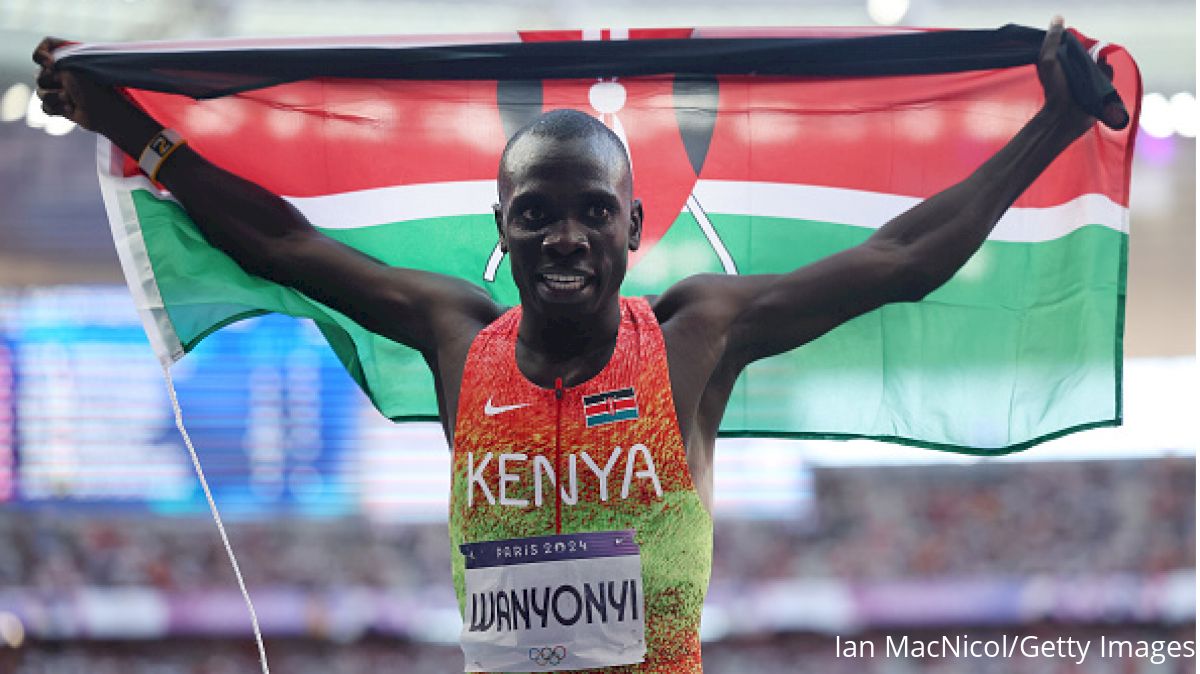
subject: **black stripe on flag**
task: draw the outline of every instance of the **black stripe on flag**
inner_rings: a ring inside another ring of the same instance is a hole
[[[603,392],[589,396],[584,397],[583,402],[585,406],[599,403],[611,398],[611,399],[634,398],[634,388],[630,387],[622,389]]]
[[[110,48],[89,52],[86,46],[59,59],[60,68],[85,72],[98,83],[181,94],[197,98],[211,98],[314,77],[375,78],[422,80],[524,80],[657,75],[666,74],[707,81],[718,75],[871,76],[958,72],[1035,64],[1046,31],[1010,24],[997,29],[931,31],[852,37],[706,38],[472,44],[387,48],[223,48],[215,41],[211,50],[193,49],[178,51],[141,48],[120,51]],[[1064,35],[1064,43],[1074,40],[1070,33]]]

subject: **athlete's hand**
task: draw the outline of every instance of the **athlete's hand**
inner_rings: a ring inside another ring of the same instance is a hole
[[[1089,129],[1097,118],[1081,107],[1072,96],[1071,87],[1059,57],[1059,50],[1065,31],[1062,16],[1055,16],[1041,47],[1037,64],[1037,71],[1045,97],[1044,110],[1051,115],[1064,121],[1068,129],[1077,136]],[[1108,128],[1121,129],[1129,122],[1129,116],[1119,97],[1114,96],[1104,107],[1100,119]],[[1112,68],[1101,59],[1097,64],[1103,74],[1111,80]]]
[[[33,61],[41,67],[36,80],[38,96],[42,102],[42,110],[49,115],[66,117],[87,130],[103,132],[100,127],[107,117],[117,113],[126,101],[122,95],[113,88],[98,85],[90,80],[75,73],[59,70],[53,56],[55,50],[72,42],[59,38],[45,37],[33,52]]]

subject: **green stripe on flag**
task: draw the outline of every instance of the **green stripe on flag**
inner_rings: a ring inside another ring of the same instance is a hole
[[[609,413],[605,413],[587,417],[586,422],[588,428],[618,421],[633,419],[638,417],[638,409],[628,409]]]

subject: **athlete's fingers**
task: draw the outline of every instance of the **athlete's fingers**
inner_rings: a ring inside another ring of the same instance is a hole
[[[34,50],[33,55],[33,61],[39,65],[45,65],[53,62],[53,52],[59,48],[73,43],[72,41],[48,36],[43,39]]]
[[[1041,46],[1039,57],[1039,61],[1043,63],[1052,63],[1056,58],[1058,49],[1061,42],[1064,29],[1064,18],[1060,15],[1054,17],[1046,36]]]
[[[49,89],[59,89],[63,88],[63,84],[61,74],[54,70],[48,69],[44,69],[38,73],[36,80],[36,86],[40,88]]]
[[[46,37],[38,44],[33,53],[33,61],[39,65],[44,66],[53,61],[52,53],[56,49],[68,42],[59,38],[50,37]]]
[[[63,90],[60,88],[50,88],[38,87],[35,91],[36,96],[42,101],[44,102],[52,98],[56,100],[63,94]]]
[[[1130,117],[1122,99],[1118,96],[1114,96],[1105,102],[1100,119],[1107,127],[1117,130],[1123,129],[1128,124]],[[1095,63],[1108,80],[1112,81],[1114,74],[1114,70],[1104,57],[1100,56]]]
[[[43,100],[41,107],[42,111],[47,115],[52,116],[62,116],[63,112],[60,105],[55,101],[49,100]]]
[[[1058,52],[1062,43],[1064,29],[1063,18],[1059,16],[1055,16],[1045,36],[1041,45],[1036,65],[1037,74],[1047,97],[1047,103],[1053,98],[1060,98],[1066,94],[1067,82],[1063,64],[1059,63],[1059,57]]]
[[[69,116],[68,107],[73,110],[73,103],[67,94],[61,90],[49,90],[38,88],[37,95],[41,102],[41,107],[44,112],[50,115],[63,116]]]
[[[38,88],[34,93],[44,106],[47,105],[58,105],[63,94],[62,90]]]

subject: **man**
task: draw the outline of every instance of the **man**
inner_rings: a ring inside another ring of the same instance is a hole
[[[867,242],[787,274],[746,276],[699,275],[686,279],[655,298],[619,298],[629,252],[639,246],[642,218],[625,150],[613,133],[589,116],[569,110],[547,113],[513,136],[501,157],[495,215],[500,245],[509,256],[521,307],[507,311],[469,282],[422,271],[388,267],[320,234],[288,202],[204,160],[115,91],[55,69],[52,51],[63,42],[47,38],[34,53],[43,108],[106,136],[170,189],[208,240],[250,273],[296,288],[375,332],[420,351],[433,373],[441,422],[454,456],[451,520],[456,586],[464,616],[463,645],[470,671],[573,669],[650,672],[700,672],[699,618],[710,567],[713,451],[716,433],[735,379],[749,363],[805,344],[850,319],[887,303],[919,300],[950,278],[980,246],[1002,214],[1050,162],[1096,121],[1074,104],[1056,54],[1064,29],[1056,18],[1043,44],[1038,69],[1046,104],[1012,141],[968,178],[883,225]]]

